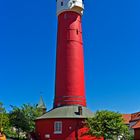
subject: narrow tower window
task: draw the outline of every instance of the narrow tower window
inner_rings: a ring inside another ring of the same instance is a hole
[[[62,134],[62,122],[61,121],[58,121],[54,122],[54,134]]]
[[[61,2],[61,6],[63,6],[63,2]]]
[[[78,36],[78,28],[76,31],[76,32]]]

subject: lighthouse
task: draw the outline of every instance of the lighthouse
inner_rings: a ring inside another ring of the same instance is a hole
[[[77,105],[86,106],[84,79],[84,70],[83,51],[82,30],[81,24],[81,20],[83,12],[84,6],[82,0],[57,0],[57,7],[58,25],[57,44],[56,75],[56,82],[55,93],[54,108],[62,106],[71,105]]]
[[[55,90],[55,94],[54,99],[53,108],[42,116],[36,119],[36,134],[38,139],[45,140],[96,140],[96,138],[88,136],[83,136],[87,129],[85,126],[84,120],[89,117],[93,117],[93,113],[87,108],[86,103],[85,89],[84,70],[83,46],[82,31],[82,24],[81,26],[83,12],[84,8],[83,0],[56,0],[58,21],[57,43],[56,60],[56,71]]]

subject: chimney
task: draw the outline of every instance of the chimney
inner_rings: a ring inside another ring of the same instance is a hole
[[[83,114],[82,106],[78,106],[78,114],[81,115]]]

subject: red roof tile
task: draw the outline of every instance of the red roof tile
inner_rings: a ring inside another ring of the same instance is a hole
[[[138,120],[140,120],[140,112],[136,112],[138,113],[133,113],[131,119],[131,121]]]
[[[139,121],[133,126],[132,127],[133,129],[140,128],[140,121]]]
[[[125,124],[129,124],[129,123],[131,119],[131,114],[122,114],[122,116],[125,122]]]

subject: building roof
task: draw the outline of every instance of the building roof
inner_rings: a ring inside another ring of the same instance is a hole
[[[40,119],[44,119],[59,118],[84,118],[93,117],[93,113],[88,109],[86,107],[82,107],[82,115],[79,115],[78,110],[78,106],[65,106],[61,107],[55,108],[49,111],[45,114],[42,116],[37,118],[37,120]]]
[[[130,127],[134,129],[139,128],[140,128],[140,112],[135,112],[137,113],[129,114],[122,114],[123,119],[124,117],[125,124],[130,124]]]
[[[131,120],[131,114],[123,114],[122,116],[125,122],[125,124],[129,124]]]
[[[140,121],[137,121],[137,123],[131,127],[134,129],[140,128]]]
[[[46,109],[46,106],[43,100],[42,96],[41,95],[38,105],[37,103],[37,108],[44,109]]]
[[[140,120],[140,112],[135,112],[137,113],[133,113],[131,116],[131,121]]]

